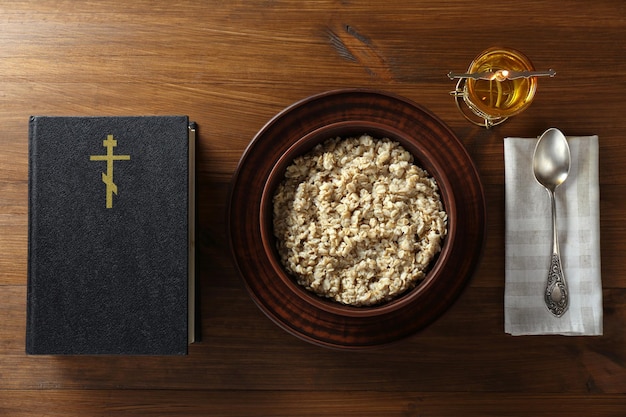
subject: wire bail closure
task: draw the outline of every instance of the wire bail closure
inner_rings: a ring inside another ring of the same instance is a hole
[[[466,99],[465,84],[467,79],[459,79],[455,90],[450,92],[450,95],[454,96],[456,105],[463,116],[471,123],[489,129],[494,126],[501,124],[509,118],[507,117],[493,117],[488,115],[479,109],[469,103]]]

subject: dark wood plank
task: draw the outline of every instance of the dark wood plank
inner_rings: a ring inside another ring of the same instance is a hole
[[[203,416],[238,417],[259,416],[278,417],[334,415],[361,417],[402,417],[411,416],[456,417],[499,417],[504,415],[514,417],[525,417],[529,415],[549,415],[557,417],[567,417],[579,414],[581,410],[593,410],[593,417],[613,417],[622,415],[626,402],[622,395],[604,395],[584,398],[564,394],[548,395],[499,394],[491,395],[468,395],[463,393],[441,394],[427,394],[411,391],[388,392],[370,391],[351,391],[345,392],[325,391],[306,393],[287,391],[267,391],[247,392],[226,390],[218,392],[194,391],[117,390],[107,391],[92,391],[43,389],[39,391],[17,391],[0,393],[0,413],[16,417],[39,415],[54,416],[81,415],[100,416],[121,415],[144,416]]]

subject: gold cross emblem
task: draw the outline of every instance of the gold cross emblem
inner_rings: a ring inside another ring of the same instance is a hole
[[[106,186],[106,208],[112,208],[113,204],[113,194],[117,194],[117,186],[113,181],[113,162],[117,160],[130,160],[130,155],[114,155],[113,148],[117,146],[117,141],[113,139],[113,135],[108,135],[106,140],[103,141],[103,145],[107,150],[106,155],[90,155],[90,161],[107,161],[107,172],[102,174],[102,180]]]

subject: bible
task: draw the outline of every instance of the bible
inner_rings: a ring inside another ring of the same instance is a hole
[[[135,355],[185,355],[195,336],[195,125],[185,116],[71,117],[33,116],[29,119],[28,252],[26,354],[74,355],[122,354]]]

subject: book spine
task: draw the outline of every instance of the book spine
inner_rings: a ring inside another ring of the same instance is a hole
[[[30,354],[35,353],[36,349],[35,332],[33,328],[34,318],[34,307],[36,303],[36,294],[33,292],[35,287],[33,282],[36,278],[35,261],[34,257],[36,252],[34,247],[37,243],[33,237],[33,232],[36,222],[36,210],[33,209],[36,205],[37,198],[34,185],[36,182],[37,169],[36,168],[36,160],[37,150],[36,146],[37,124],[37,117],[31,116],[29,120],[28,165],[28,226],[27,271],[27,299],[26,303],[27,307],[26,316],[26,339],[25,341],[26,353]]]
[[[196,167],[195,163],[196,155],[197,125],[195,122],[189,122],[188,127],[188,227],[188,345],[196,342],[198,336],[197,332],[196,315],[196,240],[195,234],[196,228],[196,184],[195,173]]]

